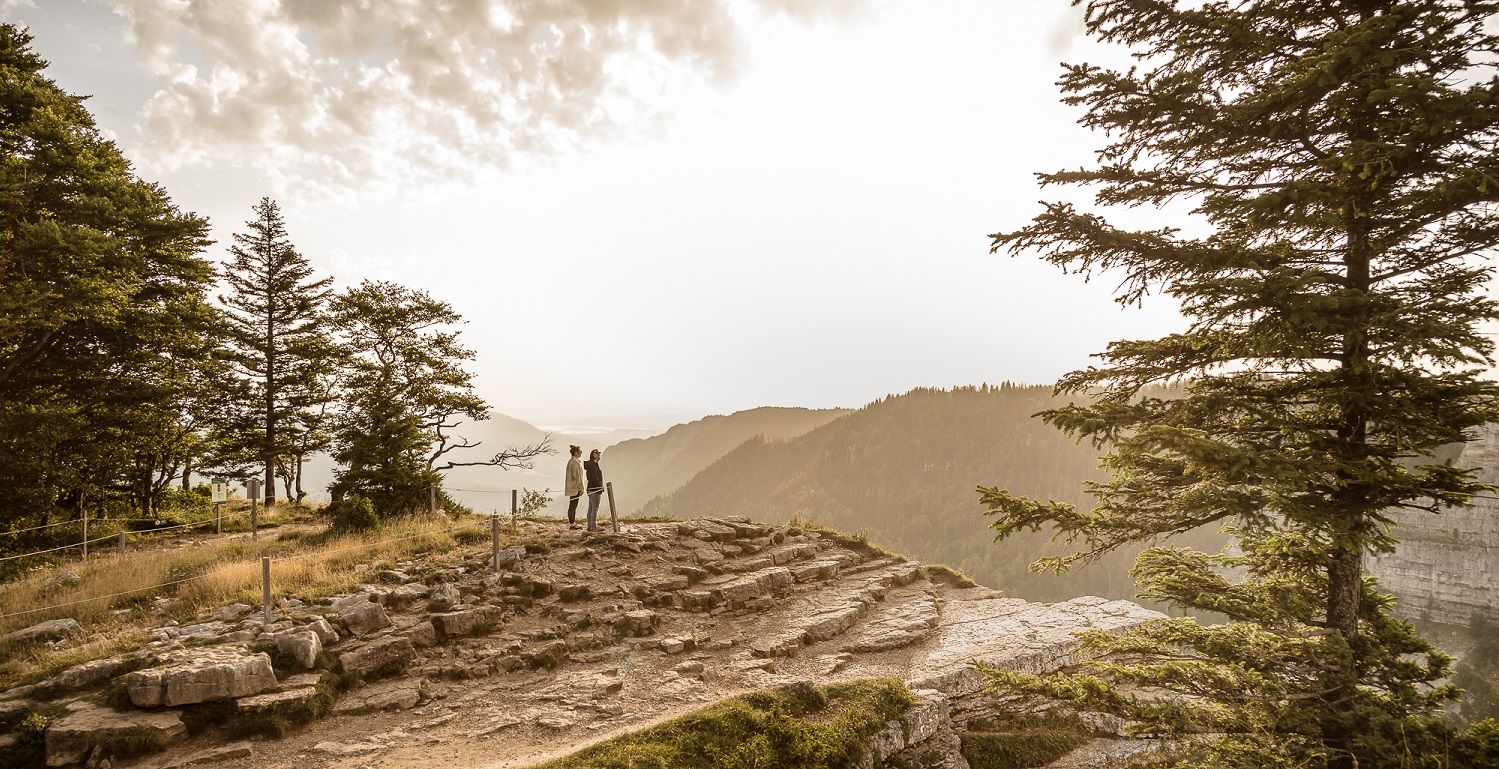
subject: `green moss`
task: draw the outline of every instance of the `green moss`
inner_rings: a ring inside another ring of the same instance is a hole
[[[614,739],[543,765],[538,769],[708,769],[716,767],[755,767],[759,769],[832,769],[856,766],[870,736],[914,704],[914,699],[901,681],[887,678],[851,682],[824,687],[807,686],[750,693],[684,717]]]
[[[1019,716],[991,722],[976,722],[970,725],[970,730],[960,733],[961,751],[972,769],[1022,769],[1045,766],[1088,742],[1091,734],[1076,715],[1047,715]]]

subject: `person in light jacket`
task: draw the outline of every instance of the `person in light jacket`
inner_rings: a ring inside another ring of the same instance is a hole
[[[570,529],[578,529],[576,522],[576,514],[579,501],[585,491],[585,472],[581,459],[582,451],[580,446],[570,445],[570,458],[567,465],[565,480],[565,494],[568,498],[568,521]]]
[[[603,474],[600,463],[601,451],[595,448],[590,454],[590,459],[584,464],[587,480],[587,490],[589,498],[587,513],[587,531],[598,531],[597,516],[600,505],[600,501],[605,489]]]

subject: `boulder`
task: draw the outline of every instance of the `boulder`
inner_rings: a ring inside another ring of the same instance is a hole
[[[462,611],[432,615],[432,624],[440,639],[479,634],[486,632],[503,621],[503,611],[497,607],[491,606],[482,606]]]
[[[659,622],[659,616],[656,612],[644,609],[624,613],[614,624],[615,629],[622,635],[628,637],[639,637],[651,635],[655,630]]]
[[[391,625],[391,621],[384,607],[379,604],[366,600],[362,602],[351,602],[339,608],[339,616],[343,623],[350,633],[356,636],[368,635]]]
[[[183,652],[167,665],[133,672],[120,678],[133,702],[138,707],[169,707],[253,695],[275,688],[277,684],[270,657],[262,652],[254,654],[234,647],[211,647]]]
[[[235,703],[237,711],[243,715],[271,715],[301,721],[310,720],[320,715],[324,704],[319,701],[319,692],[315,686],[301,686],[283,691],[267,693],[239,699]]]
[[[65,618],[41,622],[21,630],[15,631],[0,637],[0,644],[15,644],[31,642],[59,640],[76,636],[83,633],[83,628],[75,619]]]
[[[69,706],[70,712],[48,728],[45,734],[46,766],[59,767],[79,763],[97,751],[100,756],[139,752],[144,748],[162,749],[186,737],[187,730],[178,711],[117,711],[79,701]]]
[[[430,612],[445,612],[462,603],[462,597],[456,585],[449,583],[441,583],[430,591],[427,607]]]
[[[66,669],[52,679],[51,686],[54,691],[69,691],[90,688],[105,683],[116,675],[127,664],[124,658],[108,658],[82,663]]]
[[[342,653],[339,658],[339,663],[344,672],[355,675],[365,675],[378,672],[384,669],[405,665],[414,655],[415,651],[411,641],[406,638],[397,636],[390,636],[374,640],[361,647]]]
[[[318,617],[305,625],[305,628],[312,631],[318,635],[320,642],[325,646],[336,642],[340,639],[337,633],[326,618]]]
[[[319,656],[323,648],[320,636],[313,629],[306,628],[279,633],[275,637],[276,650],[281,654],[291,657],[304,669],[311,669],[317,666]]]
[[[507,569],[521,561],[526,556],[526,549],[520,545],[500,550],[495,557],[488,559],[487,565],[491,568],[497,570]]]

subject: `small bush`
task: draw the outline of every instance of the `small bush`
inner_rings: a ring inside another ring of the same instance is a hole
[[[371,501],[363,497],[350,495],[339,501],[325,508],[332,521],[333,530],[344,532],[369,531],[380,524]]]

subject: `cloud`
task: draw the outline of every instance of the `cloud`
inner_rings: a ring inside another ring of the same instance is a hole
[[[1074,44],[1086,35],[1086,7],[1080,4],[1070,4],[1052,20],[1044,39],[1046,53],[1050,59],[1060,60],[1070,52]]]
[[[747,58],[747,24],[760,17],[782,16],[807,24],[856,16],[865,0],[272,0],[110,0],[159,88],[142,108],[142,159],[168,167],[233,161],[261,168],[280,183],[336,189],[377,185],[396,188],[468,176],[530,155],[541,155],[657,125],[669,115],[671,94],[684,83],[720,87],[738,77]]]

